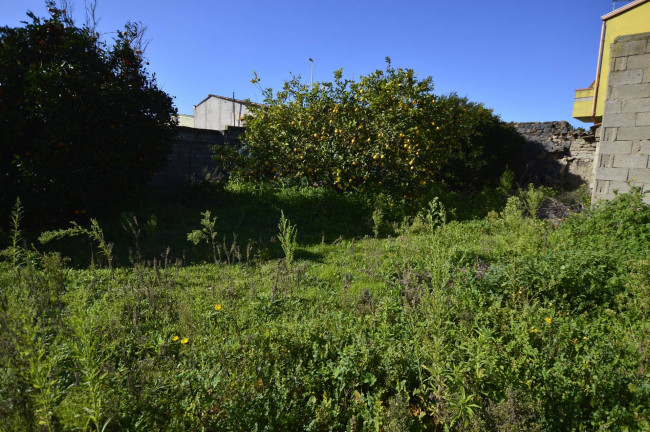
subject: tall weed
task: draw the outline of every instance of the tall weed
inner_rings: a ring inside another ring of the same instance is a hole
[[[296,226],[291,224],[289,220],[285,218],[283,210],[278,226],[279,233],[278,238],[285,256],[285,264],[287,269],[291,269],[297,244],[296,240],[297,232]]]
[[[103,231],[100,227],[96,219],[91,219],[91,224],[89,228],[81,227],[77,222],[71,221],[71,228],[43,232],[38,239],[43,245],[53,240],[59,239],[67,237],[85,236],[96,243],[101,255],[105,258],[110,271],[113,272],[113,244],[106,241]],[[91,266],[94,266],[94,260],[91,260]]]
[[[213,258],[215,264],[218,263],[217,251],[218,245],[217,236],[218,234],[215,228],[217,217],[212,218],[209,210],[201,213],[203,217],[201,221],[201,229],[194,230],[187,235],[187,240],[191,242],[195,245],[197,245],[203,240],[211,245]]]

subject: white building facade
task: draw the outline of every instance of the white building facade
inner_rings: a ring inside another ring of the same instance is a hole
[[[211,94],[194,107],[194,127],[199,129],[226,130],[228,126],[242,127],[245,126],[242,117],[249,113],[248,104],[246,101]]]

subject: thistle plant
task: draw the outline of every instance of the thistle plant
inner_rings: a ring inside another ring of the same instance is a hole
[[[214,263],[218,264],[217,249],[217,232],[215,228],[217,217],[211,218],[211,212],[208,210],[200,214],[204,217],[201,221],[201,229],[194,230],[187,235],[187,240],[191,242],[195,245],[197,245],[203,240],[207,243],[211,244]]]
[[[285,256],[285,262],[288,270],[290,269],[293,261],[296,244],[297,229],[295,225],[291,225],[290,221],[285,216],[283,211],[281,211],[281,216],[278,227],[279,229],[279,235],[278,237]]]

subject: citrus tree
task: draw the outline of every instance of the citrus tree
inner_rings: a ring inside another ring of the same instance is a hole
[[[0,201],[0,209],[4,214],[19,195],[29,216],[68,219],[95,209],[103,209],[121,200],[147,181],[166,161],[176,123],[172,99],[157,87],[155,80],[145,69],[147,63],[133,41],[139,36],[137,26],[129,25],[118,32],[111,45],[102,41],[93,29],[77,26],[49,1],[50,18],[42,19],[29,12],[30,22],[19,28],[0,27],[0,188],[3,192]]]
[[[437,96],[433,93],[432,77],[419,80],[413,70],[392,67],[388,58],[386,70],[378,70],[356,81],[344,78],[341,70],[334,72],[334,82],[304,84],[296,77],[286,82],[280,91],[264,90],[264,104],[252,107],[252,113],[246,117],[246,131],[243,147],[238,149],[218,147],[216,158],[235,174],[245,178],[273,182],[328,186],[341,191],[383,191],[391,193],[417,195],[423,193],[435,182],[459,189],[476,188],[496,181],[507,165],[513,166],[520,146],[520,138],[513,129],[481,105],[455,95]]]

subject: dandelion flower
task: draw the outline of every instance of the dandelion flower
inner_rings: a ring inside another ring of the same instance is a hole
[[[548,318],[545,318],[546,323],[549,324],[550,324],[552,320],[550,317],[546,317]]]
[[[187,344],[189,340],[187,337],[182,339],[181,338],[181,343],[183,344]]]
[[[531,333],[538,333],[538,329],[536,327],[532,326],[530,330]]]
[[[172,337],[172,341],[176,342],[177,340],[178,342],[179,336],[175,335]]]
[[[217,303],[214,308],[215,308],[216,312],[217,311],[221,310],[222,306],[221,304]]]

